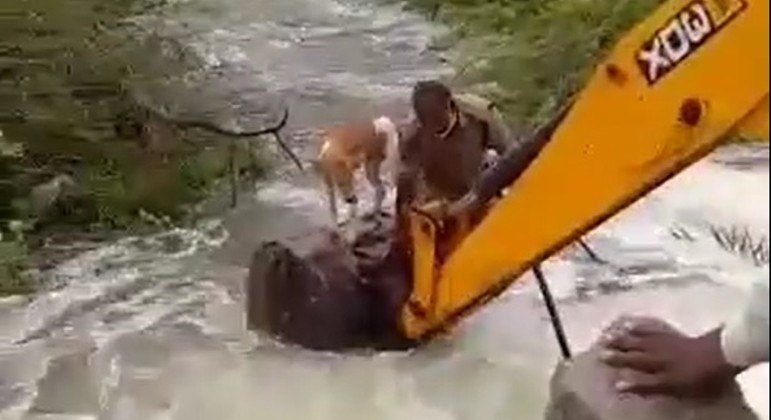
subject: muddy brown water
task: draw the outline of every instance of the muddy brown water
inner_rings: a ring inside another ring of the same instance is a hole
[[[0,417],[4,419],[409,419],[539,419],[547,398],[547,381],[559,354],[546,314],[530,276],[458,327],[454,333],[410,353],[326,354],[285,346],[244,329],[242,283],[251,251],[262,241],[295,235],[328,221],[318,181],[287,166],[241,198],[239,207],[193,228],[172,230],[147,237],[127,237],[71,259],[48,272],[57,287],[26,300],[10,299],[0,302]],[[177,104],[218,109],[264,101],[265,91],[292,107],[288,130],[298,151],[307,159],[314,151],[307,140],[318,125],[385,111],[399,117],[412,82],[448,72],[426,49],[434,28],[395,7],[327,0],[190,0],[177,2],[169,15],[134,18],[148,32],[175,39],[195,56],[203,82],[198,89],[175,92]],[[545,264],[573,349],[585,348],[605,324],[621,313],[640,312],[667,317],[691,333],[716,325],[738,307],[747,283],[768,267],[727,252],[710,239],[709,224],[746,226],[759,237],[768,237],[768,149],[736,148],[719,153],[720,160],[702,162],[588,236],[589,242],[611,265],[592,264],[579,250],[568,249]],[[768,419],[768,367],[763,365],[746,373],[740,380],[751,405]],[[689,241],[672,234],[676,229],[689,231]]]

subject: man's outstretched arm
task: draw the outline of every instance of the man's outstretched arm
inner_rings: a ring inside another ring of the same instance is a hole
[[[754,283],[748,300],[742,312],[724,326],[721,331],[721,345],[726,361],[734,366],[747,367],[769,361],[769,279],[767,273],[765,277]]]
[[[497,196],[504,189],[514,183],[535,159],[551,137],[551,134],[559,122],[555,120],[538,129],[528,140],[521,142],[511,142],[511,145],[501,157],[497,159],[494,165],[483,172],[472,187],[471,191],[458,200],[450,204],[447,211],[448,217],[454,217],[472,212],[481,207]]]
[[[507,126],[505,121],[495,104],[491,102],[488,107],[488,113],[489,117],[487,121],[488,129],[487,127],[489,147],[497,152],[502,157],[508,150],[517,145],[517,140],[512,132]]]

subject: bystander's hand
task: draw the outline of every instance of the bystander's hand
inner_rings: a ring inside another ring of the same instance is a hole
[[[720,338],[720,329],[716,329],[700,336],[692,337],[684,334],[663,321],[651,318],[633,317],[619,320],[605,332],[601,341],[603,348],[601,359],[610,366],[621,369],[618,380],[614,385],[619,392],[628,392],[640,394],[662,394],[696,396],[718,392],[740,372],[739,368],[730,365],[723,355]]]

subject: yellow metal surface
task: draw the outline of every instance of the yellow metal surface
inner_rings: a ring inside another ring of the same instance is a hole
[[[769,98],[768,94],[754,110],[753,110],[738,123],[734,130],[734,134],[738,134],[740,142],[745,143],[750,143],[761,142],[768,143],[769,139]]]
[[[735,131],[768,137],[769,15],[768,0],[670,0],[624,36],[597,70],[539,156],[478,226],[466,237],[443,264],[424,261],[432,253],[421,251],[422,247],[434,247],[431,235],[420,236],[416,241],[414,289],[411,299],[433,303],[431,311],[420,317],[405,309],[401,320],[404,333],[411,338],[423,338],[454,323],[528,270],[713,150],[728,133]],[[662,40],[679,37],[687,46]]]
[[[410,215],[410,230],[413,241],[413,256],[412,260],[414,276],[426,279],[435,279],[436,252],[434,239],[437,233],[437,227],[429,216],[413,211]],[[435,308],[435,288],[436,284],[433,280],[414,285],[412,294],[409,303],[405,308],[405,316],[431,317]]]

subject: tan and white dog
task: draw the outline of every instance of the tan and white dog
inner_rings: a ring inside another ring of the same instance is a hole
[[[325,129],[320,136],[321,148],[315,165],[325,184],[332,218],[336,225],[338,221],[337,202],[336,191],[338,191],[349,207],[349,217],[356,217],[358,204],[358,199],[355,192],[355,174],[360,167],[364,167],[366,179],[374,189],[374,202],[373,211],[380,212],[386,193],[386,187],[380,174],[385,167],[393,176],[397,168],[399,133],[395,123],[388,117],[382,116],[369,121],[355,122]]]

